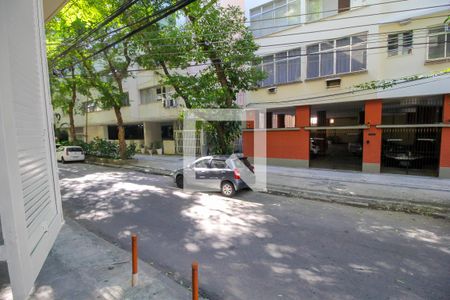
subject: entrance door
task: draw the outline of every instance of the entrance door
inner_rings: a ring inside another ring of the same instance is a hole
[[[390,173],[405,174],[428,176],[438,176],[439,166],[441,128],[384,128],[383,131],[381,169],[382,172]]]
[[[362,171],[362,141],[363,133],[361,129],[323,129],[321,130],[312,130],[310,136],[310,167],[315,168],[335,169],[344,170],[351,170]]]

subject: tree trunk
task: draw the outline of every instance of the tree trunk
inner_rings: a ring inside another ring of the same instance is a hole
[[[125,132],[121,111],[121,107],[116,105],[115,107],[114,105],[114,111],[116,116],[118,129],[119,152],[120,158],[123,159],[127,159],[126,155],[126,151]]]
[[[75,79],[75,71],[73,67],[71,69],[72,77],[72,81],[73,79],[71,90],[72,88],[72,96],[71,101],[69,104],[68,110],[69,120],[69,141],[73,143],[76,139],[75,127],[74,118],[74,109],[77,98],[77,93],[76,95],[77,87]]]
[[[75,127],[74,120],[74,107],[73,103],[70,103],[69,106],[68,110],[69,120],[69,140],[70,142],[74,142],[76,139]]]
[[[211,46],[213,42],[201,39],[194,37],[194,38],[203,50],[207,55],[211,62],[214,67],[217,78],[221,86],[225,92],[225,103],[227,108],[232,108],[235,98],[235,94],[234,96],[226,75],[222,60],[217,54],[213,46]],[[186,10],[187,16],[192,23],[194,23],[198,20]]]
[[[191,107],[188,97],[185,96],[182,91],[180,87],[176,85],[172,85],[175,90],[178,94],[184,100],[186,108],[190,109]],[[159,61],[159,62],[162,67],[164,73],[170,80],[171,76],[171,75],[164,61]]]

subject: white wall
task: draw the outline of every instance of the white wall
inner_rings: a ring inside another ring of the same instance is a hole
[[[0,1],[0,154],[0,211],[5,247],[5,251],[13,293],[15,299],[26,299],[63,223],[61,201],[56,164],[54,139],[50,101],[43,21],[42,1],[14,0],[16,1]]]

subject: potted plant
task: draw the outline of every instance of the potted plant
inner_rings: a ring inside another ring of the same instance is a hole
[[[162,155],[162,150],[163,152],[162,146],[162,142],[160,141],[156,141],[155,143],[154,141],[154,146],[156,149],[156,151],[158,155]]]

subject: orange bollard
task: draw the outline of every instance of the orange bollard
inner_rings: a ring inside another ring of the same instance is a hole
[[[198,262],[196,261],[195,260],[192,264],[192,298],[193,300],[197,300],[199,299],[199,295],[198,278]]]
[[[132,287],[136,286],[138,282],[138,257],[137,240],[137,236],[138,235],[134,234],[131,236],[132,246],[132,278],[131,283]]]

